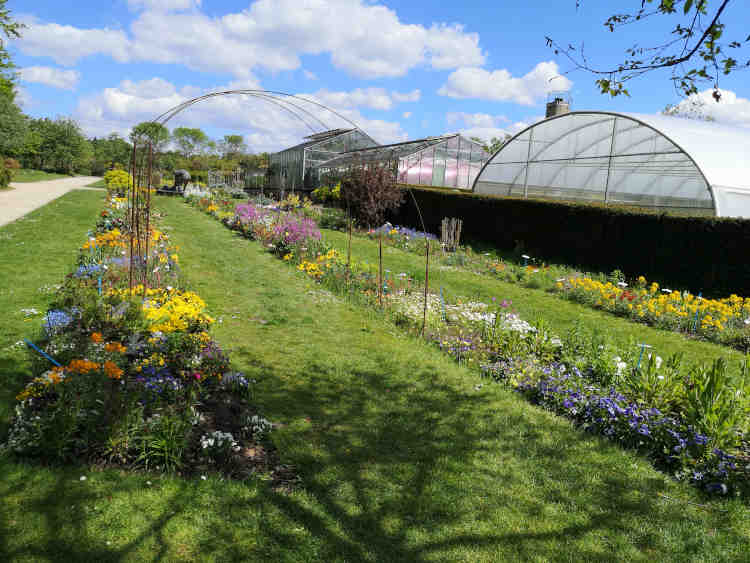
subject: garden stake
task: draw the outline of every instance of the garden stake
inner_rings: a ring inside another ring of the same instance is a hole
[[[642,358],[644,351],[645,348],[652,348],[652,346],[645,344],[639,344],[637,345],[641,348],[637,366],[636,365],[636,370],[638,370],[639,369]]]
[[[383,271],[382,248],[382,231],[379,237],[379,273],[378,294],[379,304],[382,308],[383,286]]]
[[[48,360],[53,364],[58,367],[62,367],[62,365],[42,350],[40,349],[29,340],[24,337],[24,340],[28,347],[33,349]]]
[[[426,238],[426,252],[425,275],[424,301],[423,316],[423,323],[421,331],[422,338],[424,336],[426,322],[427,304],[429,284],[429,254],[430,246],[429,239]],[[421,210],[411,188],[407,188],[415,204],[420,220],[422,227],[422,232],[426,235],[427,233]]]
[[[351,257],[352,235],[352,221],[349,207],[347,207],[348,238],[347,259],[347,285],[349,285],[351,270]]]
[[[699,309],[700,308],[696,307],[696,313],[693,324],[693,330],[691,331],[695,332],[697,329],[697,325],[699,317]],[[702,298],[702,292],[700,292],[698,296],[698,299],[699,303]]]
[[[426,251],[425,276],[424,300],[423,317],[423,323],[421,333],[422,337],[424,337],[426,322],[426,318],[428,302],[429,278],[429,257],[430,245],[429,240],[427,240]]]
[[[443,288],[441,285],[440,290],[440,295],[442,314],[442,319],[447,325],[447,319],[445,302],[443,290]]]

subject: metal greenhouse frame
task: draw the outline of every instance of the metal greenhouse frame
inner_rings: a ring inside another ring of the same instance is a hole
[[[750,217],[750,132],[711,123],[661,115],[628,114],[611,112],[579,111],[553,117],[534,124],[510,139],[487,163],[477,177],[472,188],[475,193],[519,197],[533,197],[621,204],[686,211],[691,213],[721,216]]]
[[[345,152],[317,166],[322,173],[339,173],[352,166],[373,163],[390,164],[397,173],[397,181],[404,184],[459,188],[468,189],[484,164],[490,156],[480,144],[459,134],[444,135]]]

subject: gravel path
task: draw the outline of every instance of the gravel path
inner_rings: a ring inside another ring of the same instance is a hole
[[[15,189],[7,191],[0,191],[0,226],[7,224],[42,206],[74,189],[95,189],[85,187],[101,178],[80,176],[46,181],[9,184]]]

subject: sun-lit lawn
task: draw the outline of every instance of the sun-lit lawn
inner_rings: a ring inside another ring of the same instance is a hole
[[[12,175],[11,182],[16,182],[20,183],[27,182],[34,182],[64,178],[69,178],[70,176],[63,174],[50,173],[44,171],[28,169],[18,169],[16,170],[12,170]]]
[[[106,188],[106,183],[104,179],[102,178],[92,183],[87,185],[86,187],[99,188]]]
[[[175,198],[157,198],[157,208],[166,214],[161,224],[179,246],[185,276],[216,316],[215,334],[240,369],[258,380],[256,398],[266,418],[282,425],[270,434],[285,463],[293,465],[301,481],[292,493],[275,492],[262,480],[228,482],[209,475],[205,481],[82,467],[45,467],[4,458],[0,460],[0,560],[57,561],[185,560],[206,561],[601,561],[674,561],[743,560],[750,535],[750,509],[738,501],[707,498],[655,471],[646,460],[577,430],[566,421],[534,407],[502,386],[486,384],[426,343],[406,336],[376,311],[363,310],[321,290],[293,268]],[[25,321],[19,311],[26,306],[42,310],[49,299],[37,288],[58,282],[73,265],[74,254],[99,211],[101,193],[72,192],[19,222],[1,228],[0,308],[10,321],[0,327],[0,378],[6,383],[0,398],[0,435],[6,430],[13,399],[27,370],[22,354],[6,347],[37,329],[41,320]]]

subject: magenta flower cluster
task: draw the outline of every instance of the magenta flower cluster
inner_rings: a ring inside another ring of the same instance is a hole
[[[287,216],[273,226],[273,236],[274,242],[278,245],[282,245],[287,248],[298,245],[310,239],[321,240],[321,234],[315,222],[311,219],[292,216]]]

